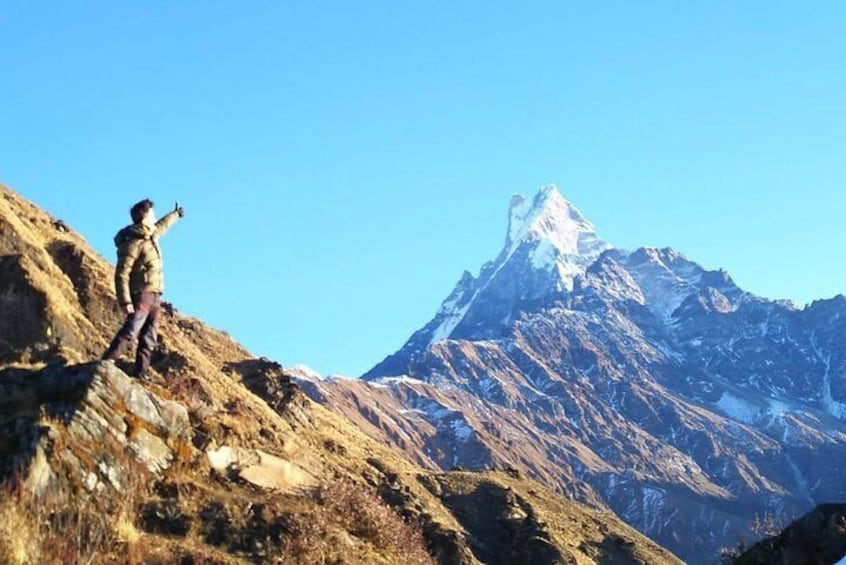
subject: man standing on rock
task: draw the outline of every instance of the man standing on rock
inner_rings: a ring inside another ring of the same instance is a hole
[[[184,209],[177,203],[172,211],[156,222],[154,203],[146,198],[134,205],[130,212],[133,223],[119,231],[114,240],[117,247],[118,259],[115,276],[115,283],[117,299],[121,310],[127,317],[102,359],[115,360],[125,351],[134,339],[138,338],[134,376],[143,381],[149,381],[150,358],[156,344],[161,306],[161,298],[164,288],[162,256],[158,241],[178,219],[184,216]]]

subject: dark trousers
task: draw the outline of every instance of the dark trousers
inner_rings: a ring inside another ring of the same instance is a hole
[[[137,338],[138,342],[134,374],[138,376],[144,373],[149,369],[151,355],[156,345],[161,307],[161,295],[157,293],[145,293],[133,296],[134,313],[129,315],[111,343],[103,358],[115,360],[125,352],[133,340]]]

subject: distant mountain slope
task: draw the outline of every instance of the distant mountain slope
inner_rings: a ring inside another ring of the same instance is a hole
[[[7,188],[0,185],[0,473],[4,489],[0,498],[0,561],[18,563],[85,562],[215,563],[314,562],[361,563],[507,563],[515,559],[541,563],[678,563],[678,559],[613,517],[557,497],[535,482],[514,472],[446,473],[423,469],[361,432],[354,424],[306,398],[279,364],[255,358],[226,335],[168,306],[152,365],[159,383],[143,387],[120,370],[128,364],[96,361],[120,322],[112,288],[113,268],[62,221],[52,217]]]
[[[513,199],[504,250],[475,277],[466,273],[431,322],[359,381],[300,379],[306,392],[355,420],[370,434],[402,449],[418,463],[440,469],[513,466],[564,494],[592,505],[609,508],[631,525],[691,562],[711,563],[720,547],[734,546],[757,515],[799,516],[818,502],[846,499],[846,488],[839,477],[846,466],[846,301],[842,295],[798,309],[789,302],[765,300],[740,289],[724,271],[709,271],[671,249],[618,250],[603,242],[592,226],[554,187],[545,187],[532,199]]]

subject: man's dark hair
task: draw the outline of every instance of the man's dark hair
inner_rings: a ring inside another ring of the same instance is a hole
[[[148,199],[145,199],[132,206],[130,212],[132,219],[134,223],[140,223],[148,211],[149,210],[154,207],[154,202]]]

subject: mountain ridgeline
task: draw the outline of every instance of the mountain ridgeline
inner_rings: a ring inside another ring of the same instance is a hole
[[[789,302],[763,299],[739,288],[725,271],[708,271],[671,248],[624,251],[603,242],[590,222],[551,185],[530,199],[517,196],[512,199],[506,243],[497,258],[483,266],[477,278],[466,272],[433,318],[402,347],[357,380],[334,378],[321,380],[302,370],[297,379],[309,395],[351,418],[370,435],[397,447],[419,464],[433,469],[511,467],[574,499],[615,512],[622,519],[691,563],[713,563],[720,548],[736,545],[757,516],[776,516],[785,523],[821,503],[846,499],[842,475],[846,468],[846,298],[840,296],[799,309]]]

